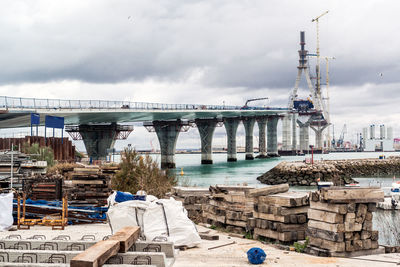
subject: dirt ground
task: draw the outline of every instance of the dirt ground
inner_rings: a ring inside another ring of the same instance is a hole
[[[264,244],[258,241],[235,237],[231,237],[226,233],[215,231],[198,225],[198,232],[210,231],[209,234],[218,234],[221,239],[214,241],[202,240],[202,242],[198,247],[180,251],[177,255],[174,267],[219,267],[254,266],[248,263],[246,252],[253,247],[258,247],[263,249],[267,255],[267,259],[263,264],[257,266],[282,266],[286,267],[295,266],[333,266],[331,267],[343,266],[347,267],[360,266],[364,267],[371,266],[375,267],[394,266],[400,261],[400,254],[386,254],[365,256],[356,258],[333,258],[317,257],[298,253],[291,251],[285,251],[268,244]],[[49,227],[41,226],[35,226],[28,230],[24,230],[0,232],[0,238],[4,238],[9,235],[20,235],[23,239],[31,237],[34,235],[45,235],[47,241],[59,235],[69,235],[72,240],[79,240],[85,235],[93,235],[96,240],[102,240],[104,236],[112,234],[108,224],[89,224],[87,225],[79,225],[67,226],[65,230],[53,230]],[[229,243],[234,242],[236,243],[229,245],[209,250],[209,248]]]
[[[218,234],[221,238],[217,241],[213,241],[203,240],[199,247],[180,251],[175,263],[174,267],[208,267],[213,266],[224,267],[255,266],[248,263],[246,252],[253,247],[258,247],[264,250],[267,255],[266,261],[261,265],[256,266],[280,266],[284,267],[299,266],[333,266],[331,267],[343,266],[348,267],[361,266],[365,267],[370,266],[378,267],[389,266],[396,266],[396,262],[400,262],[400,254],[386,254],[365,256],[356,258],[335,258],[317,257],[290,251],[286,251],[278,249],[271,245],[264,244],[258,241],[234,237],[230,237],[227,233],[223,233],[212,230],[208,234]],[[235,241],[235,244],[230,245],[210,250],[208,248],[230,243]],[[198,226],[199,232],[211,230],[203,227]]]

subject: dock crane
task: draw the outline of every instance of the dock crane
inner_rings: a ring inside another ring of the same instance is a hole
[[[347,132],[347,127],[345,123],[344,125],[341,132],[339,139],[337,141],[337,146],[341,148],[343,147],[344,140],[344,136]]]
[[[245,103],[245,105],[240,109],[248,109],[248,103],[255,101],[264,100],[268,99],[268,97],[264,97],[266,98],[260,98],[248,99]]]

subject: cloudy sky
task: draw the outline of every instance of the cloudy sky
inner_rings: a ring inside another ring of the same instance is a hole
[[[246,99],[257,97],[269,97],[269,101],[263,104],[285,107],[294,84],[297,72],[299,41],[299,31],[306,31],[306,47],[310,53],[315,53],[316,43],[316,25],[310,20],[329,9],[329,14],[320,19],[320,35],[321,55],[336,57],[330,62],[331,96],[331,113],[337,136],[346,122],[348,130],[348,139],[355,139],[356,133],[369,124],[383,124],[394,127],[394,136],[400,136],[400,128],[397,122],[400,112],[400,72],[400,33],[399,1],[391,1],[319,1],[253,0],[249,1],[211,0],[206,1],[186,0],[150,1],[146,0],[80,1],[38,1],[0,0],[2,7],[0,11],[0,95],[25,97],[120,100],[172,103],[194,103],[242,105]],[[118,147],[131,143],[140,148],[149,148],[151,142],[158,147],[155,134],[146,132],[139,124],[128,141],[119,142]],[[178,142],[178,147],[198,147],[200,142],[196,128],[182,134]],[[215,145],[222,146],[224,142],[224,127],[216,131]],[[307,97],[308,93],[303,82],[299,95]],[[244,144],[244,138],[239,138],[239,145]],[[325,80],[325,64],[321,70]],[[243,134],[242,125],[238,133]]]

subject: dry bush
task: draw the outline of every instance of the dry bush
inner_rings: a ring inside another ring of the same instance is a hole
[[[80,165],[73,163],[60,163],[48,168],[47,173],[48,174],[62,174],[65,172],[71,171],[75,168],[77,168],[81,167]]]
[[[163,171],[158,167],[158,163],[152,159],[149,155],[141,156],[134,150],[130,148],[126,148],[122,155],[122,160],[120,164],[120,169],[112,179],[112,189],[120,191],[129,192],[133,194],[140,190],[144,190],[148,194],[153,195],[159,198],[164,197],[166,193],[170,192],[171,188],[177,184],[175,176],[168,175],[165,171]]]

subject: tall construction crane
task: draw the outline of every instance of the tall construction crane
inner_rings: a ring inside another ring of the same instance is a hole
[[[240,109],[248,109],[248,103],[255,101],[264,100],[268,99],[268,97],[264,97],[266,98],[260,98],[248,99],[245,103],[245,105]]]
[[[316,21],[317,39],[317,45],[316,49],[317,59],[317,67],[316,65],[317,71],[317,93],[320,97],[321,99],[321,93],[320,88],[321,90],[320,83],[320,57],[319,38],[319,20],[322,16],[326,15],[329,11],[326,11],[320,15],[312,20],[312,22]]]

